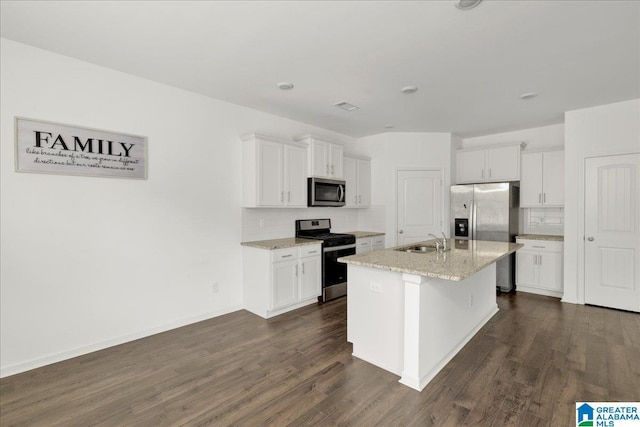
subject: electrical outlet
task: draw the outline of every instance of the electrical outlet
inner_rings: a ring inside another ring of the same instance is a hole
[[[370,282],[369,289],[370,291],[378,293],[382,293],[381,285],[380,283]]]
[[[217,293],[219,290],[219,283],[217,281],[213,281],[212,284],[211,289],[212,293]]]
[[[261,228],[263,228],[265,223],[264,219],[260,219],[259,222],[260,229]]]

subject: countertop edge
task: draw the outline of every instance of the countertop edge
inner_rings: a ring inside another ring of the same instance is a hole
[[[521,234],[516,236],[517,239],[530,240],[558,241],[563,242],[564,240],[564,236],[553,235],[535,234]]]

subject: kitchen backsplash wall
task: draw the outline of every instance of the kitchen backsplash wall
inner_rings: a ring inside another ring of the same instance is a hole
[[[355,231],[359,229],[358,216],[361,210],[340,208],[309,208],[305,209],[261,208],[242,208],[241,216],[242,228],[242,241],[250,241],[294,237],[295,233],[295,220],[300,219],[330,218],[333,232]]]
[[[529,208],[524,210],[524,233],[529,234],[539,234],[560,235],[564,234],[564,208]]]

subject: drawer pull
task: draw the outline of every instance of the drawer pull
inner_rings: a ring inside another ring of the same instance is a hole
[[[546,248],[546,246],[542,246],[532,245],[532,247],[537,248]]]
[[[293,255],[289,254],[287,255],[282,255],[282,259],[283,258],[291,257]]]
[[[307,252],[310,254],[313,253],[317,253],[317,250],[313,250],[315,251],[311,251]]]

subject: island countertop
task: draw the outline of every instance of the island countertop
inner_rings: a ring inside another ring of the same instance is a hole
[[[475,240],[460,240],[448,239],[447,244],[451,249],[445,252],[411,253],[396,250],[396,249],[421,244],[433,245],[433,240],[415,243],[368,253],[339,258],[338,261],[343,263],[405,273],[413,274],[453,281],[462,281],[491,264],[507,256],[524,246],[516,243]]]

